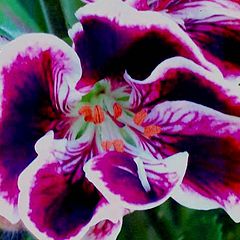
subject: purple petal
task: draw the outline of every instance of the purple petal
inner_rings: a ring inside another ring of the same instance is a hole
[[[173,189],[180,184],[186,169],[187,159],[187,153],[180,153],[162,161],[151,158],[146,164],[143,159],[139,157],[135,158],[127,153],[120,153],[112,151],[95,157],[88,161],[84,168],[87,178],[94,184],[110,203],[119,204],[129,209],[136,210],[151,208],[157,206],[166,200],[170,196]]]
[[[122,75],[126,69],[133,78],[143,79],[150,75],[153,70],[166,59],[177,56],[181,56],[186,57],[203,66],[207,69],[214,70],[215,66],[206,61],[198,48],[189,37],[177,24],[164,14],[149,12],[139,12],[120,1],[112,0],[102,0],[85,6],[77,11],[76,15],[80,22],[73,27],[69,32],[74,42],[75,49],[81,60],[83,69],[83,75],[78,85],[79,90],[84,87],[91,86],[98,80],[108,77],[114,77]]]
[[[240,6],[239,1],[235,1],[229,0],[230,1],[219,0],[209,1],[197,0],[189,1],[185,0],[169,7],[168,11],[174,18],[182,20],[185,29],[196,43],[201,47],[206,58],[218,66],[222,71],[224,75],[232,79],[240,75],[240,62],[238,53],[240,52],[240,39],[239,35],[240,27]]]
[[[63,119],[63,114],[68,112],[76,94],[72,87],[80,77],[80,66],[78,58],[75,54],[72,49],[59,39],[53,36],[45,34],[28,34],[20,37],[4,46],[0,53],[0,133],[1,137],[0,144],[0,175],[2,180],[0,188],[1,198],[5,198],[6,203],[1,203],[0,214],[7,214],[4,209],[7,202],[12,206],[16,206],[18,194],[17,181],[18,176],[21,172],[35,157],[34,145],[36,141],[50,129],[57,128],[57,123]],[[57,133],[59,137],[65,134],[65,128]],[[67,84],[70,78],[74,82]]]
[[[161,133],[151,138],[151,141],[156,150],[164,156],[169,156],[180,151],[187,151],[189,154],[189,161],[187,171],[178,194],[175,199],[184,205],[202,209],[207,209],[215,207],[221,207],[225,209],[235,221],[240,222],[240,212],[235,210],[240,208],[240,127],[240,118],[231,115],[227,115],[194,103],[183,101],[165,102],[156,106],[149,115],[144,124],[154,124],[161,127]],[[196,197],[200,200],[193,201]],[[193,197],[188,198],[189,194]]]
[[[237,82],[224,80],[220,73],[214,72],[210,72],[188,59],[180,57],[175,57],[165,61],[155,69],[149,77],[142,81],[136,80],[130,77],[129,74],[125,73],[125,78],[132,87],[132,91],[130,99],[133,109],[145,107],[152,107],[162,101],[167,100],[187,100],[201,104],[222,112],[235,115],[240,116],[240,100]]]
[[[104,220],[108,219],[115,222],[119,221],[120,211],[115,209],[110,205],[106,201],[93,185],[85,178],[83,172],[79,173],[79,177],[74,179],[72,175],[76,172],[68,173],[64,171],[60,162],[65,160],[73,154],[68,148],[66,140],[53,140],[53,136],[51,132],[38,141],[36,148],[39,154],[37,158],[24,170],[20,176],[19,181],[20,194],[19,195],[19,210],[21,218],[26,228],[34,234],[38,239],[52,239],[56,240],[67,239],[81,239],[88,231],[90,227]]]

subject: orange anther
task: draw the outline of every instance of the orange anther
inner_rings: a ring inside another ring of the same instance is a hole
[[[147,111],[143,109],[142,110],[134,115],[133,120],[136,125],[141,125],[146,117],[147,117]]]
[[[102,124],[100,123],[104,122],[105,119],[104,112],[101,106],[99,105],[95,105],[93,111],[93,122],[96,124]]]
[[[93,119],[91,107],[87,105],[85,105],[81,107],[78,112],[79,112],[79,114],[84,116],[84,120],[87,122],[91,122]]]
[[[112,146],[112,142],[108,140],[104,140],[106,141],[102,141],[101,144],[102,147],[104,151],[106,151],[110,150],[111,146]]]
[[[149,138],[155,135],[156,134],[160,133],[161,131],[161,127],[160,127],[156,125],[150,125],[144,128],[144,136],[148,138]]]
[[[123,152],[124,150],[124,142],[120,139],[115,139],[117,140],[113,140],[112,143],[114,147],[115,151],[119,152]]]
[[[120,104],[116,103],[113,104],[114,118],[116,119],[122,115],[122,108]]]

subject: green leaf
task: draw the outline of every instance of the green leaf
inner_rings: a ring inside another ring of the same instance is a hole
[[[40,32],[42,29],[38,25],[17,0],[1,0],[0,3],[0,34],[10,39],[13,39],[20,35],[24,33],[31,32]]]
[[[44,19],[46,24],[47,30],[47,32],[54,34],[60,37],[61,38],[63,38],[67,36],[67,28],[65,22],[65,20],[61,6],[60,1],[52,0],[38,0],[39,2],[40,7],[42,11]]]
[[[22,240],[35,240],[37,239],[30,234],[26,232],[23,234]]]
[[[41,10],[41,6],[39,2],[40,1],[34,0],[18,0],[22,7],[26,10],[29,15],[36,23],[41,29],[43,32],[47,32],[47,27],[44,18],[43,12]]]
[[[146,239],[153,240],[160,240],[155,231],[152,227],[150,222],[144,211],[137,211],[124,217],[124,220],[122,229],[119,236],[118,236],[117,240],[148,240]]]
[[[80,0],[60,0],[61,5],[62,7],[63,13],[65,17],[65,20],[68,28],[71,28],[72,25],[77,22],[77,20],[74,14],[78,9],[84,5]]]
[[[183,227],[183,235],[182,239],[185,240],[203,240],[201,239],[208,240],[222,240],[222,224],[220,224],[217,220],[217,215],[213,215],[210,211],[194,211],[186,220]]]

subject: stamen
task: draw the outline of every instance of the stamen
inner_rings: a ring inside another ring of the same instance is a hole
[[[81,107],[78,112],[79,112],[79,114],[84,116],[84,120],[87,122],[92,122],[93,120],[92,111],[90,106],[89,105],[85,105]]]
[[[112,143],[114,147],[115,151],[119,152],[123,152],[124,150],[124,142],[120,139],[115,139],[117,140],[113,140]]]
[[[133,120],[136,125],[141,125],[147,116],[147,111],[143,109],[142,110],[134,115]]]
[[[106,141],[102,141],[101,144],[102,147],[104,151],[109,151],[112,145],[112,142],[108,140],[104,140]]]
[[[115,119],[119,118],[122,114],[122,108],[120,104],[116,103],[113,104],[114,117]]]
[[[161,131],[161,127],[160,127],[156,125],[150,125],[144,128],[144,136],[148,138],[149,138],[155,135],[160,133]]]
[[[99,105],[95,105],[93,111],[93,122],[96,124],[102,124],[100,123],[104,122],[105,119],[104,112],[101,106]]]

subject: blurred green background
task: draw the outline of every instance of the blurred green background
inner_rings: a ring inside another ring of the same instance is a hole
[[[135,212],[125,217],[123,227],[117,240],[240,240],[240,225],[233,222],[230,218],[223,210],[201,211],[197,211],[185,208],[170,199],[165,203],[157,208],[146,211],[139,212]],[[72,44],[67,34],[67,30],[77,21],[73,13],[84,4],[78,0],[0,0],[0,36],[4,36],[10,40],[24,33],[33,32],[47,32],[55,34],[70,44]],[[35,239],[26,232],[0,232],[0,240],[32,240]]]

